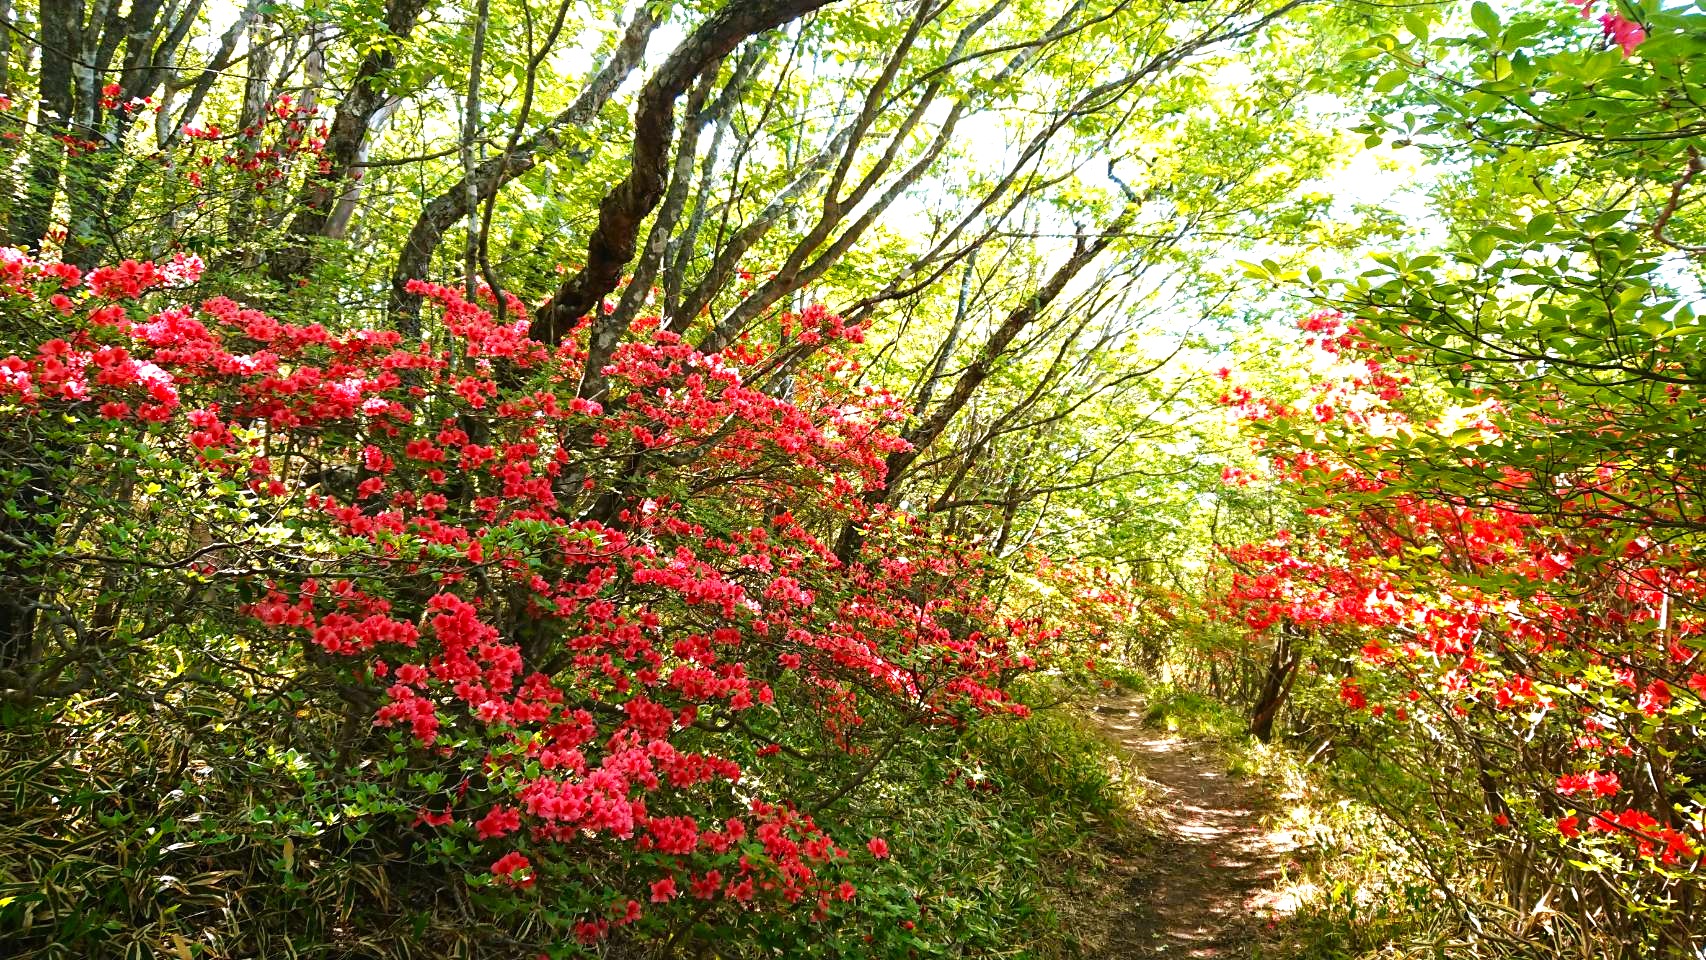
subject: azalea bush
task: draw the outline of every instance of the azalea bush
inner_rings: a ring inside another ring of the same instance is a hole
[[[1698,934],[1686,907],[1700,895],[1696,874],[1706,843],[1706,798],[1696,781],[1706,714],[1701,572],[1681,539],[1655,530],[1639,505],[1701,516],[1682,490],[1630,474],[1611,459],[1578,471],[1540,463],[1517,467],[1530,417],[1505,405],[1495,390],[1472,388],[1481,400],[1468,406],[1417,382],[1414,355],[1399,354],[1341,314],[1322,313],[1304,323],[1318,347],[1335,361],[1307,395],[1287,400],[1232,387],[1227,400],[1257,427],[1270,481],[1294,488],[1310,519],[1267,540],[1233,547],[1226,612],[1255,634],[1285,629],[1307,635],[1313,686],[1339,701],[1332,734],[1355,789],[1405,824],[1420,851],[1452,878],[1482,874],[1499,909],[1456,897],[1450,908],[1509,937],[1546,935],[1565,945],[1586,934],[1639,951],[1691,949]],[[1559,427],[1567,415],[1618,429],[1603,412],[1553,404],[1540,429]],[[1464,494],[1447,480],[1454,465],[1483,475],[1481,493]]]
[[[0,399],[11,427],[0,466],[9,504],[4,555],[12,643],[0,665],[15,734],[54,743],[47,766],[12,772],[54,799],[36,832],[68,845],[125,820],[148,821],[155,874],[126,881],[162,896],[147,919],[123,921],[156,942],[195,935],[195,921],[170,906],[169,851],[267,858],[284,882],[284,901],[318,913],[310,928],[329,941],[353,938],[348,911],[401,898],[429,943],[483,936],[560,957],[625,939],[680,947],[738,929],[766,944],[821,942],[876,907],[917,940],[918,894],[883,871],[897,849],[858,804],[921,751],[946,752],[968,722],[1028,713],[1008,687],[1062,647],[1041,617],[1005,616],[986,588],[996,573],[977,553],[900,514],[873,515],[860,494],[880,478],[900,414],[889,395],[850,384],[854,361],[832,349],[861,335],[816,307],[778,324],[817,347],[819,359],[782,398],[744,384],[777,346],[748,341],[707,357],[643,318],[605,370],[613,385],[603,402],[575,399],[584,352],[573,336],[554,349],[528,338],[521,303],[422,283],[451,337],[444,347],[404,342],[396,333],[291,324],[200,288],[196,257],[81,270],[11,250],[5,257],[5,307],[56,333],[0,361]],[[64,867],[14,862],[1,912],[42,941],[88,950],[117,918],[72,906]],[[131,757],[148,727],[169,729],[179,758],[128,798],[66,781],[79,756]],[[247,791],[255,797],[245,816],[213,822],[195,796]],[[863,554],[844,564],[826,544],[850,521],[869,523]],[[143,815],[151,803],[175,812],[166,826]]]
[[[1229,487],[1274,490],[1294,505],[1269,534],[1226,544],[1221,615],[1258,650],[1285,651],[1286,734],[1331,763],[1340,784],[1386,818],[1466,953],[1510,954],[1534,947],[1573,956],[1694,956],[1701,947],[1699,870],[1706,850],[1705,729],[1706,582],[1696,553],[1706,514],[1699,486],[1702,328],[1695,316],[1698,218],[1691,191],[1698,164],[1684,132],[1698,123],[1698,12],[1629,5],[1493,9],[1474,4],[1467,33],[1435,35],[1428,17],[1407,17],[1404,33],[1376,36],[1363,54],[1386,107],[1363,132],[1449,163],[1431,193],[1447,240],[1433,249],[1380,251],[1345,279],[1264,262],[1251,272],[1305,287],[1320,309],[1302,320],[1303,376],[1288,386],[1228,368],[1219,400],[1246,428],[1256,466],[1227,469]]]

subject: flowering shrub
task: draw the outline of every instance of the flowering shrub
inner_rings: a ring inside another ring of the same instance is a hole
[[[39,508],[16,520],[5,589],[31,591],[58,610],[37,628],[51,646],[13,652],[0,667],[19,697],[63,696],[72,689],[194,680],[123,676],[123,647],[169,632],[194,637],[208,656],[245,675],[245,697],[276,690],[278,718],[328,712],[347,721],[333,769],[366,810],[400,818],[428,859],[461,867],[495,916],[526,914],[532,946],[565,955],[631,931],[675,939],[720,916],[772,909],[823,924],[858,908],[862,870],[905,849],[835,829],[837,811],[907,737],[988,715],[1026,712],[1005,690],[1055,635],[1035,618],[1006,620],[979,587],[986,575],[977,556],[903,517],[874,526],[862,559],[844,566],[827,545],[881,476],[900,413],[888,395],[849,387],[852,360],[833,352],[783,400],[746,384],[742,371],[765,363],[768,349],[749,342],[707,357],[643,319],[612,359],[607,404],[574,398],[583,352],[574,337],[552,349],[449,287],[417,285],[443,312],[448,348],[403,342],[396,333],[289,324],[221,296],[190,297],[201,267],[193,257],[80,271],[9,250],[0,283],[7,310],[31,314],[63,332],[0,362],[0,407],[32,444],[8,448],[15,496]],[[803,337],[856,340],[860,333],[814,310],[787,322]],[[125,590],[117,597],[87,573],[91,564]],[[41,451],[48,438],[75,461]]]
[[[1227,551],[1235,571],[1225,610],[1255,633],[1283,627],[1310,633],[1330,656],[1320,667],[1343,712],[1344,739],[1388,770],[1407,771],[1385,805],[1427,835],[1461,838],[1479,869],[1496,869],[1512,908],[1534,910],[1534,879],[1554,886],[1547,909],[1640,949],[1689,941],[1689,919],[1668,907],[1699,895],[1697,874],[1706,846],[1706,798],[1697,781],[1706,679],[1701,663],[1706,579],[1685,538],[1666,534],[1660,515],[1691,524],[1703,515],[1691,492],[1615,457],[1575,465],[1556,453],[1547,461],[1527,459],[1529,439],[1540,430],[1619,430],[1609,410],[1577,407],[1561,392],[1528,401],[1522,384],[1491,384],[1464,392],[1475,404],[1423,385],[1431,379],[1399,342],[1331,311],[1310,316],[1303,326],[1327,361],[1322,378],[1299,399],[1275,398],[1233,386],[1222,399],[1251,424],[1271,482],[1294,489],[1306,505],[1309,523]],[[1418,819],[1411,803],[1425,794],[1436,819]],[[1678,390],[1671,402],[1698,405],[1699,398]],[[1438,862],[1450,846],[1423,851]]]

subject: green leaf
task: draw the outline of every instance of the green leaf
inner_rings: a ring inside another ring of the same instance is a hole
[[[1584,225],[1588,230],[1604,230],[1620,224],[1627,217],[1628,211],[1615,209],[1600,213],[1587,219]]]
[[[1385,73],[1376,80],[1373,86],[1374,93],[1381,94],[1387,93],[1395,89],[1404,82],[1408,75],[1408,70],[1403,67],[1398,67]]]
[[[1488,36],[1495,39],[1499,36],[1501,25],[1499,17],[1484,0],[1476,0],[1471,9],[1471,18],[1476,27]]]

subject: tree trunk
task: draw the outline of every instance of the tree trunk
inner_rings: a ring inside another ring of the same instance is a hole
[[[1268,667],[1260,692],[1251,712],[1249,732],[1264,743],[1271,742],[1274,723],[1294,683],[1301,656],[1293,641],[1295,628],[1287,624],[1282,626],[1270,655]]]
[[[9,240],[16,245],[36,251],[52,223],[52,210],[57,196],[65,157],[65,144],[57,137],[73,135],[74,105],[73,62],[79,43],[81,4],[73,0],[42,0],[40,7],[41,43],[37,113],[36,119],[38,134],[33,144],[21,196],[13,210],[8,230]]]
[[[251,154],[259,151],[266,122],[266,110],[271,97],[269,78],[273,65],[273,48],[266,38],[272,24],[264,18],[255,20],[249,27],[248,48],[250,52],[239,115],[239,150]],[[255,200],[253,190],[239,188],[234,192],[226,232],[232,243],[241,246],[255,233],[254,214]]]
[[[375,120],[385,108],[388,96],[381,79],[396,66],[396,47],[408,38],[426,4],[426,0],[388,0],[386,25],[394,40],[368,53],[359,66],[350,90],[337,107],[321,156],[323,167],[308,177],[292,206],[298,211],[289,223],[287,245],[273,256],[268,271],[275,280],[286,281],[304,276],[311,267],[315,240],[326,236],[337,204],[359,173],[356,164]]]
[[[1113,242],[1135,211],[1129,206],[1110,226],[1092,241],[1079,240],[1073,253],[1042,286],[1012,310],[981,347],[978,357],[966,367],[939,408],[903,435],[910,449],[893,452],[887,457],[884,484],[866,491],[865,502],[874,507],[886,502],[892,497],[899,480],[925,450],[943,433],[954,418],[969,401],[992,371],[995,363],[1017,336],[1062,293],[1073,278]],[[857,524],[849,523],[843,530],[836,547],[837,556],[845,563],[856,556],[863,543],[863,535]]]
[[[623,271],[635,255],[640,224],[662,199],[674,135],[675,103],[698,77],[748,37],[762,33],[826,5],[830,0],[754,0],[726,5],[697,28],[658,69],[640,91],[634,119],[634,137],[629,173],[600,203],[599,220],[589,241],[585,267],[567,279],[535,316],[530,333],[534,338],[554,345],[618,286]],[[623,331],[608,322],[598,322],[588,338],[588,355],[578,397],[602,397],[606,384],[602,368],[613,353]]]

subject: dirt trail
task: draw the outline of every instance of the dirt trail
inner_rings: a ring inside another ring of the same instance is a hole
[[[1142,725],[1143,704],[1131,699],[1109,699],[1097,705],[1092,717],[1129,757],[1140,782],[1150,794],[1159,835],[1141,851],[1108,864],[1124,894],[1096,956],[1103,958],[1164,958],[1168,960],[1244,960],[1282,955],[1280,926],[1291,907],[1278,886],[1284,866],[1298,846],[1296,839],[1263,823],[1272,803],[1259,784],[1227,774],[1225,762],[1211,748]]]

